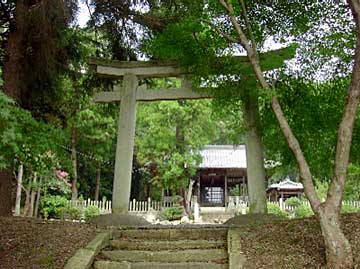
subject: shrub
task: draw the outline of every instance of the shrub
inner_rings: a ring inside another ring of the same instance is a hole
[[[352,205],[348,204],[343,204],[341,209],[341,213],[345,214],[350,213],[354,213],[358,212],[358,209]]]
[[[181,196],[177,195],[171,197],[173,198],[171,199],[174,204],[178,205],[182,202],[183,198]]]
[[[66,209],[66,213],[67,213],[69,218],[73,220],[79,220],[81,216],[81,209],[77,207],[71,207],[71,206]]]
[[[66,219],[67,217],[67,208],[65,207],[59,207],[61,208],[56,208],[55,211],[55,216],[53,217],[60,219]]]
[[[287,206],[291,206],[296,207],[301,205],[302,203],[300,199],[296,197],[291,197],[287,199],[286,198],[285,205]]]
[[[296,208],[294,212],[295,217],[298,218],[303,218],[312,216],[314,214],[310,206],[306,205],[301,205],[297,207]]]
[[[278,205],[270,203],[268,203],[267,206],[268,214],[273,214],[281,218],[286,218],[288,217],[288,213],[284,211],[282,211],[280,207]]]
[[[230,188],[229,193],[231,196],[240,196],[240,189],[239,185],[235,185],[237,186]]]
[[[89,206],[85,209],[84,214],[85,220],[87,221],[92,218],[99,215],[100,213],[99,207],[91,205],[93,206]]]
[[[57,195],[55,196],[47,196],[43,197],[40,203],[40,211],[44,217],[45,218],[60,218],[64,216],[65,209],[68,203],[67,199],[66,198],[62,196]]]
[[[173,207],[164,209],[163,213],[162,214],[164,218],[165,219],[170,221],[174,220],[178,220],[182,218],[183,212],[183,208],[180,206],[175,206]]]

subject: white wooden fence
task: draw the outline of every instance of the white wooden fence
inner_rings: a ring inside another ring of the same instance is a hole
[[[146,212],[150,210],[159,211],[165,208],[173,207],[175,203],[171,202],[163,202],[150,200],[152,199],[150,198],[149,197],[147,201],[138,201],[135,199],[131,200],[129,204],[129,212]]]
[[[153,201],[149,197],[147,201],[138,201],[134,199],[129,203],[129,212],[134,212],[143,213],[152,210],[156,211],[160,211],[165,208],[173,207],[175,202],[169,202]],[[112,210],[111,201],[93,201],[89,199],[88,200],[74,201],[70,200],[69,205],[81,208],[83,211],[89,206],[95,206],[99,208],[101,214],[111,214]],[[248,206],[248,202],[243,201],[240,197],[234,196],[229,196],[229,202],[227,206],[228,209],[242,209],[244,212]],[[281,210],[291,212],[295,210],[296,206],[291,206],[287,205],[284,201],[280,199],[280,201],[274,202],[268,202],[270,203],[279,206]],[[360,209],[360,201],[343,201],[342,204],[347,205]],[[310,206],[309,201],[302,201],[302,204]]]
[[[287,203],[280,199],[279,201],[275,202],[270,202],[268,203],[273,204],[279,206],[281,210],[291,212],[295,210],[296,208],[296,206],[285,205]],[[360,201],[342,201],[342,205],[348,205],[358,209],[360,209]],[[301,201],[301,204],[304,205],[311,207],[310,206],[310,202],[308,201]]]
[[[76,201],[71,200],[69,201],[69,205],[75,207],[81,208],[83,210],[90,206],[95,206],[99,208],[100,215],[101,214],[111,214],[112,210],[111,201],[104,201],[106,202],[100,201],[93,201],[89,199],[87,200],[74,200]]]
[[[227,207],[228,209],[234,208],[238,209],[249,206],[249,203],[243,199],[239,196],[229,196],[229,201]],[[285,205],[287,204],[284,200],[280,199],[279,201],[273,202],[269,202],[267,203],[273,204],[279,206],[281,210],[286,211],[294,211],[296,207],[296,206]],[[342,205],[347,205],[360,209],[360,201],[342,201]],[[310,205],[309,201],[301,201],[301,205],[306,205],[310,207]]]
[[[174,206],[174,202],[167,202],[153,201],[149,197],[147,201],[138,201],[134,199],[129,203],[129,212],[148,212],[149,210],[160,211],[165,208],[173,207]],[[73,201],[73,200],[68,201],[70,206],[81,208],[83,210],[90,206],[95,206],[99,208],[100,214],[111,214],[112,212],[111,201],[105,201],[107,202],[99,201],[94,201],[89,199],[87,200],[77,200]]]

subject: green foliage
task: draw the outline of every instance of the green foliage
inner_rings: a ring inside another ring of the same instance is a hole
[[[67,213],[69,218],[72,220],[79,220],[81,216],[81,209],[78,207],[76,207],[70,206],[66,208],[66,213]]]
[[[281,218],[287,218],[288,216],[287,212],[281,210],[279,206],[275,204],[269,203],[267,205],[268,214],[273,214]]]
[[[232,196],[240,196],[241,192],[240,187],[241,186],[237,185],[236,186],[229,189],[229,195]]]
[[[277,85],[277,93],[285,115],[290,124],[292,129],[300,143],[305,156],[310,167],[314,178],[320,179],[322,181],[331,177],[336,148],[337,134],[337,128],[342,116],[342,110],[338,108],[343,106],[345,101],[345,96],[349,83],[349,79],[339,79],[331,81],[315,83],[312,81],[284,77]],[[283,166],[297,167],[296,161],[293,156],[280,129],[278,127],[278,123],[272,111],[270,104],[265,99],[261,99],[261,112],[264,131],[264,141],[267,151],[267,158],[281,162]],[[353,153],[357,143],[354,138]],[[355,135],[359,131],[355,129]]]
[[[303,218],[310,217],[314,214],[310,206],[306,205],[301,205],[295,208],[294,214],[296,218]]]
[[[87,221],[94,217],[98,216],[100,213],[99,208],[96,206],[89,206],[85,209],[84,214],[85,220]]]
[[[179,206],[175,206],[170,208],[165,208],[162,213],[163,218],[170,221],[174,220],[178,220],[182,218],[183,214],[183,207]]]
[[[360,165],[358,164],[350,164],[348,168],[348,172],[346,181],[345,185],[344,198],[346,200],[360,200]]]
[[[40,204],[40,211],[42,214],[44,218],[63,218],[64,214],[65,214],[67,205],[68,205],[68,201],[65,197],[57,195],[54,196],[50,195],[51,196],[46,196],[41,199]]]
[[[329,183],[326,181],[324,181],[316,180],[315,183],[316,184],[315,187],[316,192],[320,199],[324,200],[325,198],[326,200],[327,192],[329,187]]]
[[[341,211],[341,213],[345,214],[352,213],[356,213],[360,211],[359,209],[354,206],[350,204],[342,204]]]
[[[162,188],[170,189],[175,191],[182,187],[186,187],[188,183],[188,179],[195,174],[197,165],[200,161],[199,150],[205,145],[210,143],[220,136],[218,127],[220,122],[212,117],[211,104],[207,101],[169,101],[167,102],[145,103],[140,105],[138,109],[135,143],[135,151],[137,160],[139,165],[145,168],[148,175],[148,179],[152,185]],[[161,83],[157,80],[155,83]]]
[[[301,200],[297,197],[291,197],[287,199],[286,200],[285,202],[286,206],[291,206],[296,207],[301,205],[302,204]]]

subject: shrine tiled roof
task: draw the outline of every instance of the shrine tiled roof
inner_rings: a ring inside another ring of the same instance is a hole
[[[245,145],[234,146],[232,145],[209,145],[204,147],[205,148],[199,152],[202,157],[202,161],[199,167],[202,168],[247,168],[246,161],[246,149]]]
[[[303,189],[303,184],[301,183],[291,181],[289,178],[287,178],[283,181],[278,183],[272,184],[267,188],[270,189],[276,189],[281,190],[288,189],[286,190],[293,189]]]

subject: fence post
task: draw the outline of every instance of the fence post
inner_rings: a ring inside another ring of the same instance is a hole
[[[199,205],[196,199],[194,202],[194,221],[195,223],[199,222],[200,218],[200,212]]]
[[[280,197],[279,201],[279,205],[281,210],[284,211],[285,211],[285,205],[282,197],[281,199]]]

